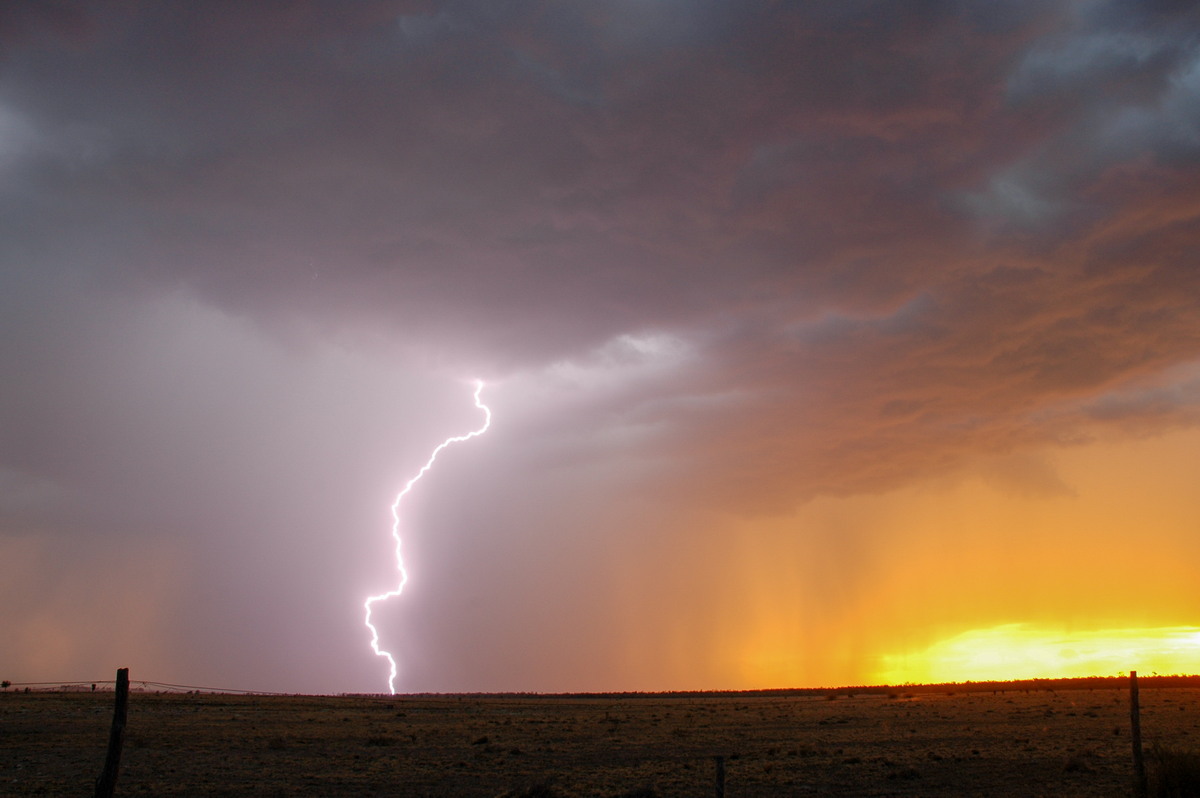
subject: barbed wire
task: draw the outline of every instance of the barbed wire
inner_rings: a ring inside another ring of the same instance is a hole
[[[294,695],[289,693],[250,689],[219,687],[160,682],[149,680],[129,680],[131,689],[138,686],[146,690],[157,690],[169,692],[200,692],[222,694],[255,695],[275,695],[279,696]],[[87,691],[96,689],[101,686],[114,686],[116,682],[112,679],[86,679],[37,682],[8,682],[8,689],[17,689],[26,688],[44,690],[70,690]]]

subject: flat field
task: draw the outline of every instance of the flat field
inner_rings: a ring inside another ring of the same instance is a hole
[[[713,796],[717,755],[724,757],[727,796],[845,795],[984,796],[1127,796],[1133,784],[1128,691],[1110,687],[1097,689],[903,692],[872,694],[694,694],[678,696],[503,696],[307,697],[131,693],[117,795],[300,796]],[[112,692],[9,692],[0,693],[0,795],[90,796],[104,760],[113,704]],[[1183,750],[1200,750],[1200,688],[1141,688],[1143,736],[1148,750],[1156,743]]]

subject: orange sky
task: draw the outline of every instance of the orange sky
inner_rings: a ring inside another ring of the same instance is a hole
[[[1192,484],[1200,464],[1200,432],[1180,431],[1162,436],[1131,440],[1105,440],[980,462],[970,472],[931,480],[871,497],[815,499],[790,516],[723,525],[694,558],[722,564],[699,571],[702,583],[677,589],[684,602],[672,603],[670,578],[650,568],[640,572],[626,608],[630,625],[648,629],[629,643],[638,668],[662,669],[653,683],[750,687],[946,681],[1115,674],[1124,671],[1171,673],[1200,671],[1200,636],[1178,641],[1180,630],[1193,629],[1200,602],[1200,584],[1193,576],[1200,545],[1196,528],[1200,499]],[[687,629],[675,640],[659,638],[662,628]],[[689,613],[692,592],[712,595]],[[1096,647],[1117,646],[1109,661],[1095,654]],[[1172,630],[1172,644],[1162,644],[1163,628]],[[721,652],[715,661],[701,655],[709,649]],[[1080,647],[1093,653],[1078,665]],[[665,594],[665,605],[646,600]]]

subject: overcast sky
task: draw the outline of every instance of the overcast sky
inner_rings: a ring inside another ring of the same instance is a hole
[[[479,427],[472,380],[480,377],[494,420],[486,435],[447,449],[401,506],[407,588],[375,609],[383,646],[396,654],[402,691],[693,689],[864,683],[942,640],[1008,625],[1070,632],[1181,627],[1199,621],[1200,417],[1200,11],[1175,0],[739,2],[664,0],[553,2],[8,2],[0,6],[0,677],[14,681],[97,680],[130,666],[131,678],[247,689],[323,692],[386,690],[387,663],[371,654],[361,602],[396,585],[388,506],[441,440]]]

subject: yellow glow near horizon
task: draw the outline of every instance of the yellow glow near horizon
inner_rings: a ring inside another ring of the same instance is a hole
[[[817,497],[786,513],[738,516],[672,514],[646,523],[638,555],[611,560],[609,580],[623,587],[610,593],[614,627],[620,629],[627,681],[641,689],[744,689],[1070,677],[1127,673],[1200,674],[1200,584],[1194,571],[1200,552],[1195,520],[1200,514],[1200,494],[1193,483],[1200,464],[1200,430],[1184,430],[1152,438],[1100,439],[1070,447],[1051,447],[978,460],[963,470],[873,494]]]
[[[1200,672],[1200,627],[1185,626],[1144,629],[1116,629],[1076,632],[1064,632],[1032,627],[1025,624],[1008,624],[989,628],[972,630],[934,644],[922,652],[911,655],[886,655],[876,681],[883,684],[934,683],[1099,676],[1110,676],[1136,670],[1144,674],[1192,674]]]

